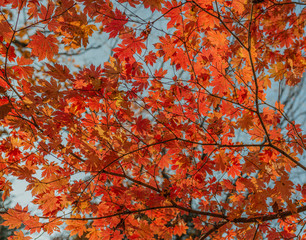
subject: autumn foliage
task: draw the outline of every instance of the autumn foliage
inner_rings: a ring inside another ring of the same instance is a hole
[[[43,233],[43,239],[56,232],[68,231],[71,236],[82,236],[92,240],[103,239],[305,239],[306,185],[294,178],[295,174],[305,175],[306,128],[303,124],[286,113],[286,101],[281,101],[280,85],[288,90],[300,85],[306,65],[306,10],[304,1],[278,0],[253,1],[249,0],[117,0],[0,0],[0,103],[1,139],[0,184],[4,199],[12,193],[14,179],[28,182],[27,191],[31,192],[32,201],[26,205],[22,202],[2,213],[4,225],[14,229],[24,225],[24,231],[16,231],[12,239],[29,239]],[[106,45],[100,49],[101,61],[87,66],[78,55],[84,52],[90,57],[90,47],[102,38]],[[102,61],[105,47],[111,48],[111,55]]]

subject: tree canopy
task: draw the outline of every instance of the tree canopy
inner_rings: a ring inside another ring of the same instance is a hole
[[[21,202],[3,213],[4,225],[14,229],[24,225],[24,230],[15,232],[12,240],[29,239],[40,234],[51,234],[64,230],[71,236],[83,236],[91,240],[106,239],[305,239],[306,186],[305,181],[306,163],[305,159],[306,139],[302,95],[288,94],[292,89],[301,90],[306,63],[306,14],[305,1],[277,0],[102,0],[0,0],[0,106],[1,136],[0,184],[3,200],[9,196],[13,189],[11,182],[14,178],[28,183],[27,190],[33,195],[30,203]],[[93,64],[85,64],[82,60],[83,52],[89,57],[93,48],[100,57]]]

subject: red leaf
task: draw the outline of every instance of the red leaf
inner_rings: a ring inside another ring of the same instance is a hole
[[[134,127],[137,131],[138,132],[142,134],[145,132],[150,130],[151,128],[150,121],[147,119],[143,119],[142,116],[139,116],[136,120],[136,126]]]
[[[123,13],[117,9],[115,11],[115,15],[103,30],[109,33],[109,38],[114,38],[123,30],[124,26],[128,21],[128,19],[125,14],[121,14]]]

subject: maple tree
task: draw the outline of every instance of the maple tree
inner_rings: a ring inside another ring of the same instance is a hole
[[[0,50],[1,54],[0,91],[0,119],[4,131],[1,135],[1,169],[0,182],[3,200],[12,192],[11,176],[27,182],[27,189],[32,195],[31,206],[36,206],[38,210],[19,204],[3,213],[4,225],[14,229],[24,225],[25,231],[16,231],[12,239],[30,239],[34,233],[52,233],[65,229],[72,236],[84,236],[88,239],[171,239],[182,236],[191,239],[305,239],[306,183],[291,180],[295,170],[305,175],[306,167],[302,160],[306,149],[305,126],[286,114],[286,102],[281,101],[281,91],[274,96],[271,90],[275,85],[291,89],[300,84],[306,64],[305,1],[275,0],[189,0],[185,1],[145,0],[112,1],[108,0],[6,0],[0,2]],[[108,60],[90,66],[65,60],[64,55],[77,55],[89,48],[98,34],[111,42],[116,41]]]

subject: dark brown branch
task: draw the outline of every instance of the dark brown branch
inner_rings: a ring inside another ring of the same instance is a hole
[[[227,221],[223,222],[222,222],[218,224],[211,229],[199,238],[201,239],[199,240],[203,240],[205,239],[213,233],[217,231],[223,226],[229,222]]]
[[[287,211],[286,211],[279,213],[270,215],[266,215],[257,217],[247,218],[238,218],[231,221],[231,222],[238,223],[247,223],[256,222],[260,221],[260,222],[264,221],[268,221],[278,219],[283,218],[299,213],[306,211],[306,206],[302,206],[297,208],[297,212]]]

